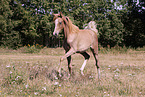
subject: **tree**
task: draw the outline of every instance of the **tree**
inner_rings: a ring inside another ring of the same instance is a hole
[[[1,35],[0,40],[0,45],[3,46],[1,45],[6,46],[12,48],[18,48],[16,47],[20,46],[21,42],[19,34],[19,32],[17,31],[12,30],[17,26],[20,21],[18,21],[14,19],[13,20],[14,12],[12,8],[12,6],[15,6],[15,3],[9,0],[2,0],[0,4],[1,4],[0,13],[1,13],[0,18],[1,23],[0,24],[1,27],[0,30],[1,28],[0,33],[0,37]]]
[[[128,13],[124,13],[124,15],[122,17],[122,22],[123,22],[125,26],[124,39],[124,44],[127,46],[135,47],[135,48],[139,47],[143,47],[145,44],[145,17],[144,19],[145,13],[145,8],[144,10],[145,5],[145,1],[133,2],[133,0],[130,0],[128,3],[129,7],[128,5]]]
[[[52,13],[57,13],[61,11],[64,15],[69,17],[73,22],[76,25],[81,29],[83,29],[83,25],[87,23],[92,20],[93,20],[98,24],[97,26],[97,30],[98,28],[100,34],[99,41],[100,44],[105,47],[109,45],[112,47],[117,46],[115,45],[121,46],[125,45],[128,46],[137,47],[141,47],[145,45],[145,17],[144,19],[145,11],[145,2],[142,0],[139,1],[141,2],[133,2],[136,0],[129,0],[128,2],[125,0],[89,0],[34,0],[1,0],[0,7],[0,45],[7,46],[11,48],[18,48],[18,47],[30,44],[31,45],[35,44],[39,44],[45,46],[53,46],[53,47],[62,45],[63,36],[60,32],[59,39],[60,41],[56,40],[56,38],[52,36],[52,33],[54,29],[53,17]]]

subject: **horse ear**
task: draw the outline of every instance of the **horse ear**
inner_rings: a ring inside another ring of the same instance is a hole
[[[63,12],[60,12],[60,16],[61,18],[65,16],[61,13]]]
[[[53,13],[54,18],[53,19],[53,20],[57,19],[60,15],[61,14],[55,14]]]
[[[68,18],[64,16],[62,18],[65,24],[68,25]]]

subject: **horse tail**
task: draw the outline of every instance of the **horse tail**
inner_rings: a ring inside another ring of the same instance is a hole
[[[99,35],[97,28],[96,30],[97,25],[95,21],[90,21],[86,27],[85,28],[85,29],[89,29],[93,31],[97,34],[98,37]]]

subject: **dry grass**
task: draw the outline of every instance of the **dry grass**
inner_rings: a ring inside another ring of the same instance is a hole
[[[83,57],[78,54],[72,56],[73,74],[69,79],[68,74],[67,63],[65,60],[63,63],[62,78],[57,78],[57,64],[59,63],[59,59],[64,53],[62,48],[53,49],[47,48],[43,48],[39,53],[35,54],[27,54],[20,51],[6,50],[2,49],[0,52],[0,67],[1,65],[0,72],[0,96],[47,96],[60,97],[58,96],[67,97],[76,97],[74,96],[83,97],[117,97],[119,96],[124,97],[129,96],[138,97],[145,96],[145,51],[140,51],[128,50],[127,52],[121,53],[116,51],[112,53],[112,51],[107,51],[107,53],[104,53],[100,50],[99,56],[101,68],[101,79],[99,82],[96,76],[97,72],[94,63],[94,58],[90,52],[91,57],[86,66],[84,72],[85,76],[81,76],[80,72],[79,70],[83,62]]]

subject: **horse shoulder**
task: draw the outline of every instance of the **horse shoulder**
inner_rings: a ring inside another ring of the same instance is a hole
[[[74,42],[77,36],[77,33],[72,33],[68,35],[67,39],[67,43],[71,44],[72,43]]]

